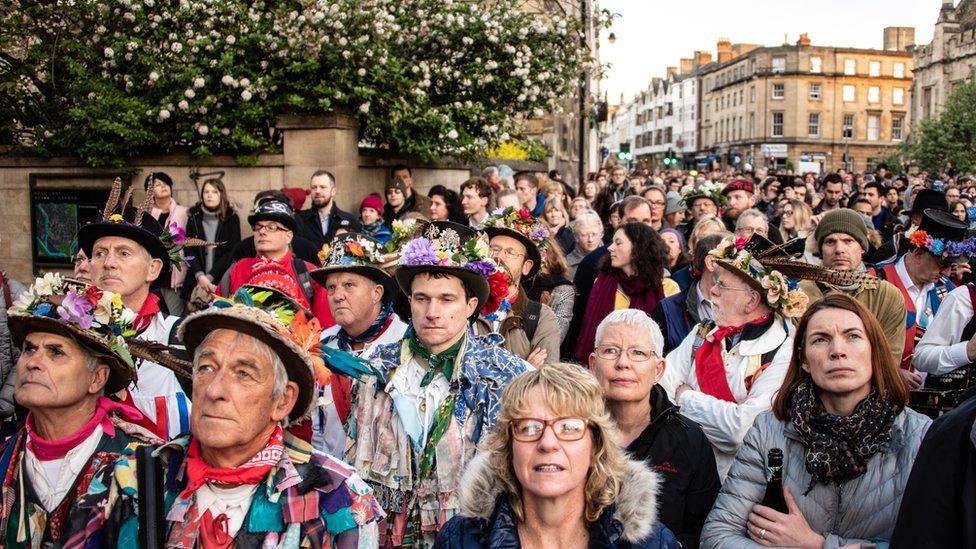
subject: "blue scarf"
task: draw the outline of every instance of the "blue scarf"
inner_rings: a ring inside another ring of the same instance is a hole
[[[383,305],[374,321],[370,327],[358,336],[352,337],[348,335],[344,328],[340,328],[337,334],[337,344],[339,349],[347,352],[351,351],[351,345],[369,342],[381,333],[385,327],[390,316],[393,312],[393,303],[390,301]]]

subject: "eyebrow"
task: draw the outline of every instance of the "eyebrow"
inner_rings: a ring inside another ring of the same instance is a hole
[[[862,328],[852,327],[846,329],[841,332],[844,334],[848,334],[852,332],[863,332]],[[807,335],[830,335],[830,332],[827,330],[816,330],[811,332]]]

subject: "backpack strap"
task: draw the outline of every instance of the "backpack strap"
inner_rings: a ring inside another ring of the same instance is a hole
[[[541,303],[533,300],[527,300],[526,307],[523,317],[523,322],[522,327],[530,344],[533,339],[538,326],[540,316],[542,307]]]
[[[314,290],[308,268],[304,260],[298,257],[293,255],[292,260],[294,269],[296,273],[298,282],[310,308],[313,304],[314,296]]]

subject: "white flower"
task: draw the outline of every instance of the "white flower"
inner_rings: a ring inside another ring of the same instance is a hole
[[[220,131],[221,135],[225,136],[229,136],[230,134],[230,130],[227,128],[222,128]]]
[[[111,47],[106,47],[104,50],[104,56],[108,58],[112,58],[114,55],[114,51]]]
[[[370,102],[367,102],[360,105],[359,110],[362,113],[368,113],[370,108]]]
[[[453,129],[448,132],[447,137],[453,140],[458,138],[459,136],[458,132]]]
[[[195,91],[189,88],[184,91],[184,96],[189,99],[193,99],[195,96]]]
[[[209,133],[209,129],[207,125],[201,125],[199,126],[198,126],[197,130],[199,134],[204,136],[208,134]]]
[[[35,282],[34,293],[38,296],[47,296],[51,295],[62,286],[62,282],[60,274],[55,272],[47,272],[44,276],[36,279]]]
[[[181,100],[177,105],[180,109],[185,111],[189,109],[189,105],[187,101],[185,100]]]
[[[250,80],[247,78],[243,78],[239,81],[239,85],[245,87],[249,87],[250,85]]]
[[[124,308],[119,312],[120,321],[124,324],[132,324],[137,316],[135,312],[128,308]]]
[[[367,71],[366,70],[365,68],[361,68],[359,69],[358,69],[357,73],[360,77],[364,77],[365,76]]]
[[[198,77],[194,79],[193,84],[194,88],[199,88],[197,89],[204,87],[205,83],[205,79],[202,77]]]
[[[236,39],[234,35],[228,35],[225,40],[227,44],[232,45],[236,42]]]
[[[170,48],[172,52],[176,53],[180,53],[183,49],[183,45],[181,43],[177,42],[173,42]]]
[[[170,116],[170,112],[166,109],[161,109],[159,113],[158,117],[160,121],[168,119]]]
[[[159,74],[155,71],[153,71],[149,73],[148,78],[149,82],[156,82],[159,78]]]
[[[252,97],[252,93],[248,90],[246,89],[241,92],[241,98],[245,101],[249,101]]]
[[[234,81],[235,81],[233,77],[229,75],[224,75],[221,80],[221,83],[225,85],[229,86],[233,85]]]

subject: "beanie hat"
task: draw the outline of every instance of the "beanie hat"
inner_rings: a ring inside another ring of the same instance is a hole
[[[848,234],[858,241],[864,251],[869,250],[867,227],[860,215],[852,209],[843,208],[827,212],[817,226],[815,233],[818,249],[822,247],[824,239],[831,234],[838,233]]]
[[[405,197],[407,194],[407,189],[405,181],[401,177],[397,177],[390,180],[386,183],[385,189],[385,193],[388,193],[391,189],[395,189],[400,191]]]
[[[687,209],[680,194],[675,191],[669,191],[666,196],[666,206],[665,215],[670,215]]]
[[[361,203],[359,208],[360,212],[365,208],[371,208],[378,212],[378,213],[382,213],[384,209],[382,200],[380,196],[375,193],[371,193],[363,199]]]

